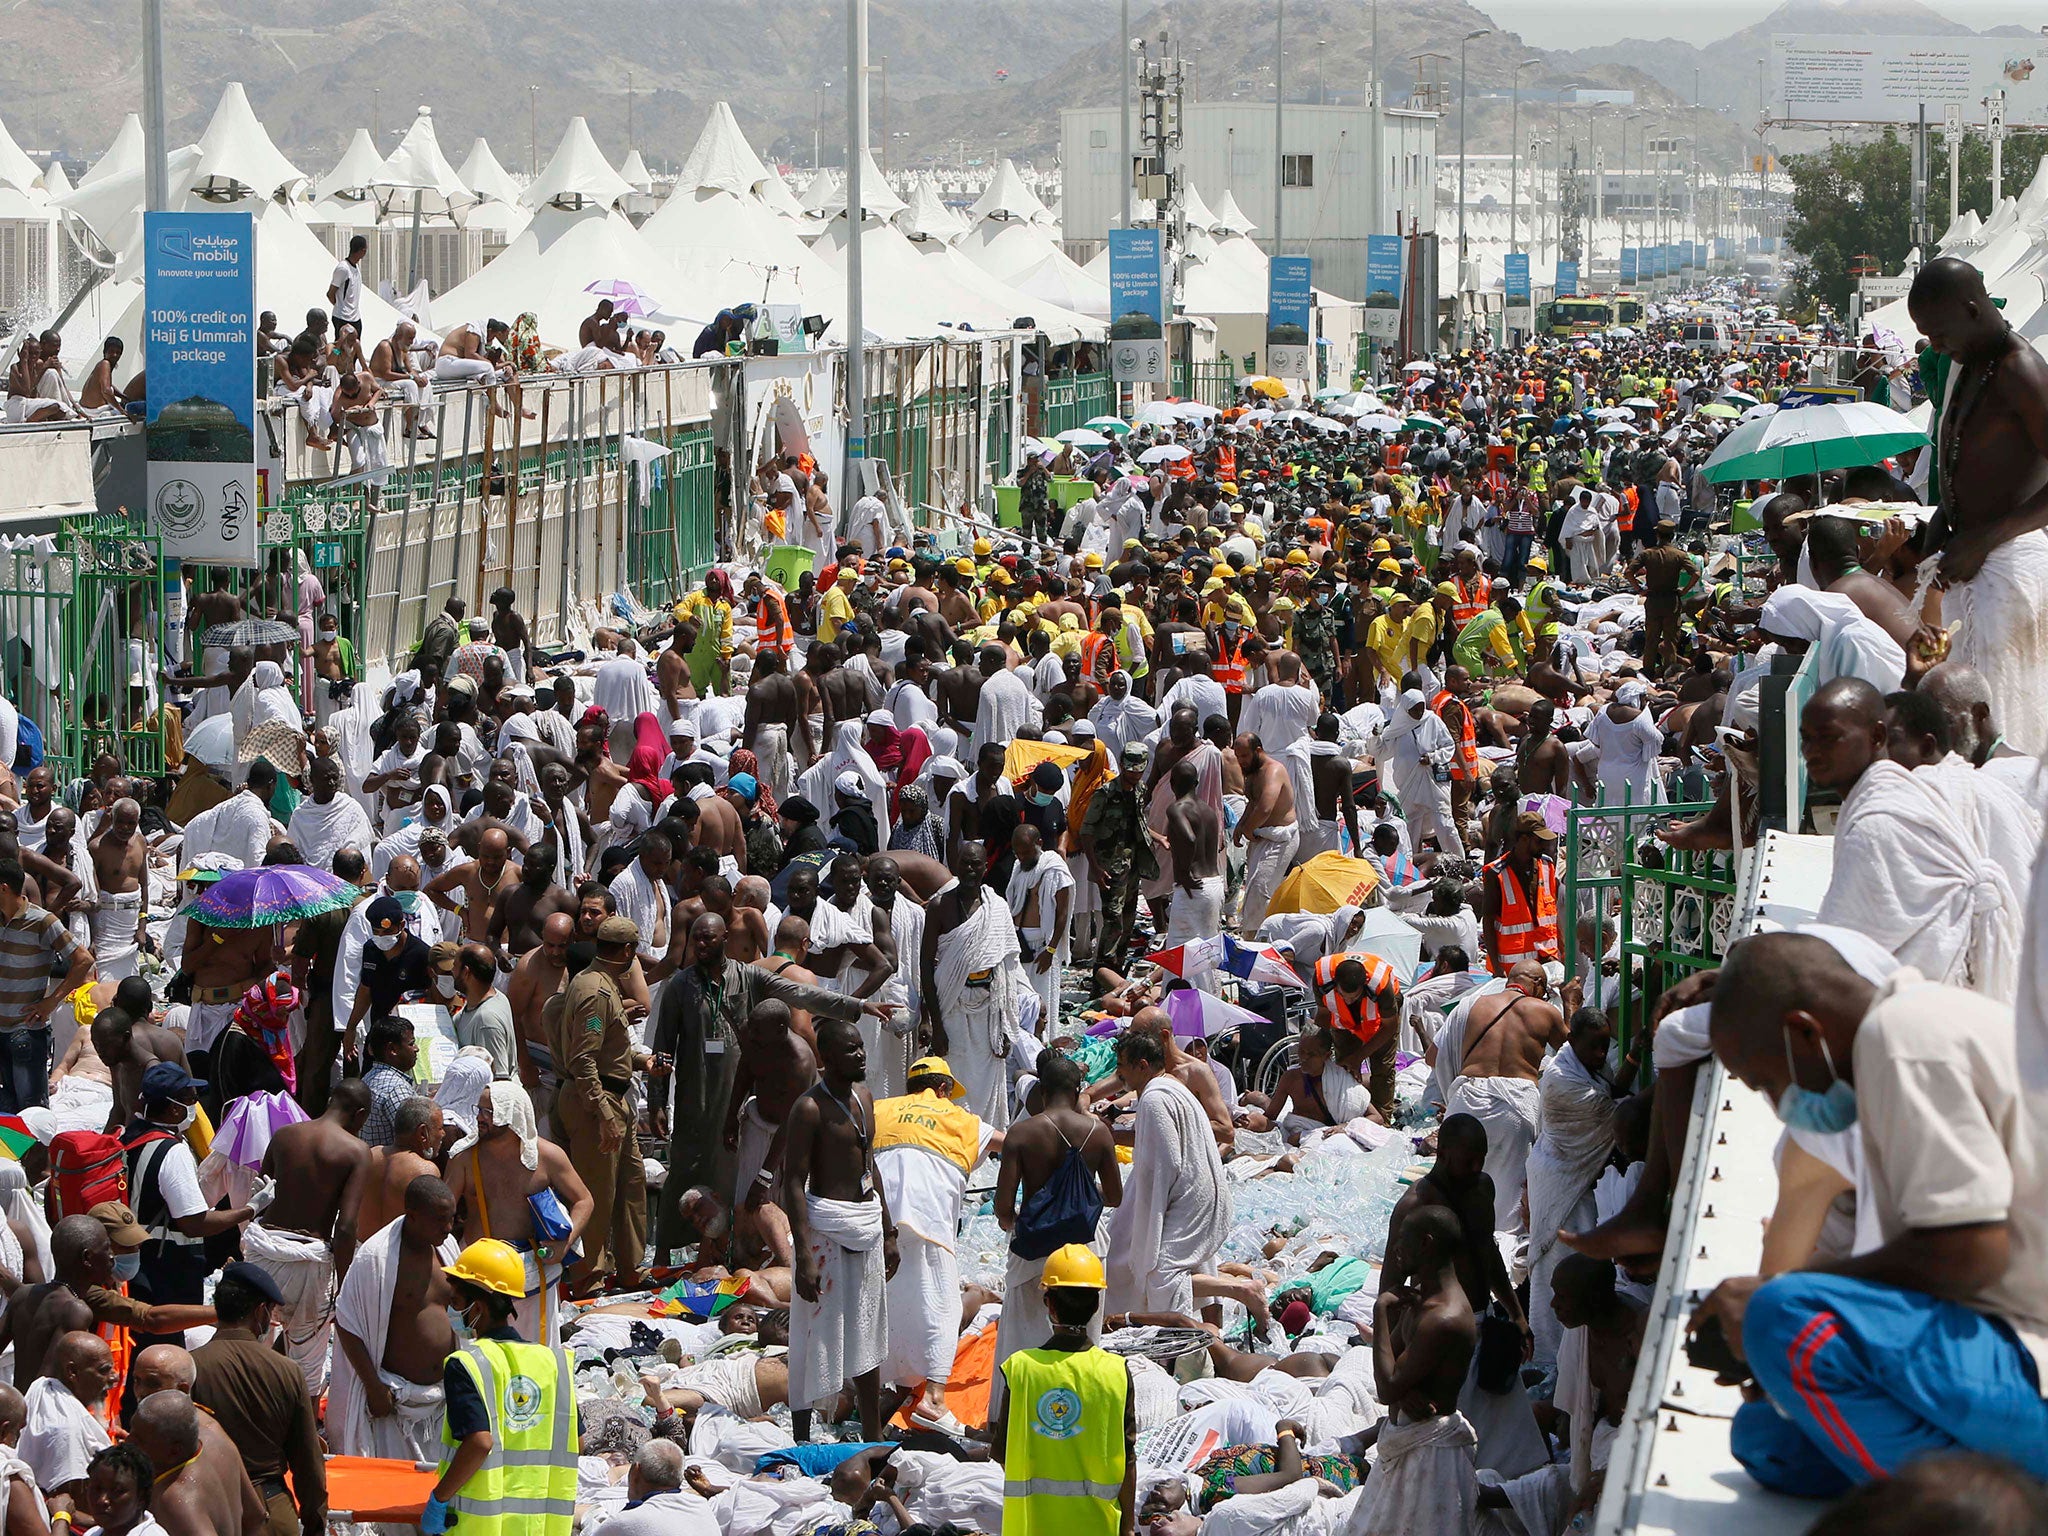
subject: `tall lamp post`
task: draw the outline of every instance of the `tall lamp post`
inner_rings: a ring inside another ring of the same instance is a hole
[[[1627,128],[1630,123],[1646,118],[1648,114],[1643,112],[1633,112],[1623,115],[1621,130],[1621,211],[1620,216],[1621,250],[1625,252],[1629,235],[1629,216],[1633,192],[1630,185]],[[1636,282],[1640,285],[1643,279],[1640,224],[1638,224],[1638,269]],[[1617,292],[1620,287],[1620,268],[1618,259],[1617,278]],[[1644,136],[1639,133],[1639,141]]]
[[[1523,70],[1541,63],[1539,58],[1520,61],[1513,67],[1513,103],[1511,111],[1510,220],[1509,251],[1515,248],[1518,224],[1519,155],[1519,105],[1520,75]]]
[[[1462,339],[1467,314],[1464,296],[1467,276],[1467,237],[1466,233],[1468,106],[1467,79],[1467,50],[1470,42],[1491,35],[1491,28],[1470,31],[1460,41],[1460,119],[1458,197],[1458,308],[1461,320],[1460,333]]]

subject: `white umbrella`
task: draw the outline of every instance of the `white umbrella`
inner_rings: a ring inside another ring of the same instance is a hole
[[[1190,420],[1204,420],[1220,417],[1222,413],[1221,409],[1210,404],[1198,401],[1168,402],[1170,409],[1176,412],[1181,419]]]
[[[1437,372],[1437,366],[1429,360],[1417,360],[1404,365],[1403,371],[1407,373],[1433,373]]]
[[[1183,419],[1181,415],[1182,405],[1174,402],[1152,401],[1137,408],[1132,417],[1133,423],[1144,425],[1176,425]]]
[[[1622,422],[1610,422],[1597,429],[1595,435],[1600,436],[1610,436],[1637,435],[1637,430],[1632,426]]]
[[[1624,406],[1599,407],[1588,413],[1597,419],[1604,421],[1625,421],[1633,419],[1633,411]]]
[[[1632,409],[1653,410],[1657,408],[1657,402],[1646,397],[1637,396],[1624,399],[1621,404]]]
[[[1056,441],[1072,445],[1096,447],[1108,445],[1109,439],[1099,432],[1086,428],[1072,428],[1057,434]]]
[[[1138,462],[1142,464],[1153,464],[1186,460],[1191,457],[1188,449],[1176,444],[1162,444],[1147,450],[1138,456]]]
[[[1388,414],[1381,413],[1362,417],[1356,421],[1355,426],[1362,431],[1388,433],[1402,430],[1402,419]]]

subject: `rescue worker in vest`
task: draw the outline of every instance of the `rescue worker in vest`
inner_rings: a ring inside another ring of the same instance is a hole
[[[1102,1261],[1084,1245],[1068,1244],[1046,1258],[1042,1286],[1053,1334],[1046,1346],[1018,1351],[1001,1364],[1007,1390],[991,1451],[1004,1470],[1003,1536],[1130,1536],[1134,1529],[1136,1469],[1134,1400],[1127,1361],[1094,1345],[1088,1331],[1106,1291]]]
[[[1119,667],[1117,640],[1123,621],[1120,606],[1105,607],[1098,617],[1098,628],[1083,637],[1081,645],[1082,672],[1085,677],[1093,681],[1099,690],[1106,690],[1109,677]]]
[[[443,1367],[446,1413],[442,1441],[449,1450],[418,1526],[426,1536],[439,1536],[453,1528],[464,1536],[569,1536],[574,1521],[579,1445],[572,1367],[565,1350],[524,1342],[510,1322],[525,1293],[525,1266],[518,1252],[505,1242],[485,1238],[467,1246],[444,1271],[458,1299],[458,1347]]]
[[[1396,1051],[1402,1008],[1402,989],[1391,965],[1385,959],[1359,950],[1322,957],[1313,970],[1313,984],[1318,1010],[1317,1023],[1328,1029],[1347,1031],[1362,1041],[1371,1066],[1368,1087],[1375,1110],[1391,1125],[1395,1098]]]
[[[793,647],[794,635],[784,599],[774,591],[769,590],[761,573],[749,573],[743,589],[744,600],[753,617],[759,638],[755,651],[770,650],[787,656]]]
[[[1537,812],[1523,812],[1516,817],[1511,837],[1501,856],[1483,868],[1481,911],[1483,944],[1489,968],[1498,976],[1506,976],[1518,960],[1532,957],[1551,971],[1553,984],[1561,984],[1561,952],[1558,929],[1557,882],[1554,853],[1558,836]]]
[[[1462,665],[1451,665],[1445,669],[1443,685],[1430,700],[1430,708],[1443,722],[1453,741],[1454,749],[1450,765],[1450,791],[1453,816],[1462,832],[1470,813],[1472,799],[1484,771],[1477,749],[1476,728],[1468,698],[1473,688],[1470,671]]]

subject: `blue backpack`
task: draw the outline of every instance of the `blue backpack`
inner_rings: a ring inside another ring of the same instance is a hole
[[[1067,1244],[1092,1245],[1104,1206],[1099,1187],[1083,1159],[1080,1148],[1067,1141],[1064,1157],[1050,1177],[1024,1201],[1018,1212],[1010,1243],[1012,1254],[1027,1260],[1042,1260]],[[1067,1139],[1055,1122],[1055,1129],[1065,1143]]]

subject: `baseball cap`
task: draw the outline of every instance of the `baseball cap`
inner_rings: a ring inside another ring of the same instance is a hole
[[[1122,750],[1122,761],[1126,766],[1135,765],[1141,766],[1149,760],[1150,750],[1143,742],[1133,741],[1125,744]]]
[[[927,1076],[945,1076],[950,1082],[949,1097],[957,1101],[965,1098],[965,1090],[951,1071],[949,1064],[944,1057],[933,1055],[919,1058],[911,1064],[907,1075],[909,1079]]]
[[[446,974],[455,972],[460,953],[460,945],[451,941],[441,941],[431,946],[430,957],[432,966],[435,971]]]
[[[1521,812],[1516,818],[1512,836],[1532,835],[1540,841],[1555,842],[1558,836],[1539,812]]]
[[[284,1305],[284,1297],[273,1278],[257,1265],[246,1261],[236,1261],[226,1266],[221,1273],[221,1278],[236,1280],[254,1290],[262,1300],[273,1305]]]
[[[87,1214],[102,1223],[112,1244],[121,1247],[138,1247],[149,1239],[149,1232],[137,1222],[131,1207],[122,1202],[102,1202],[91,1207]]]
[[[393,895],[383,895],[372,900],[365,910],[365,921],[373,932],[391,932],[403,927],[404,920],[404,909]]]
[[[638,926],[633,920],[617,915],[605,917],[599,924],[595,936],[599,945],[638,945],[640,936]]]
[[[188,1092],[195,1093],[209,1085],[205,1081],[194,1079],[184,1067],[172,1062],[159,1061],[151,1064],[143,1073],[141,1083],[141,1096],[146,1101],[158,1102],[181,1097]]]

